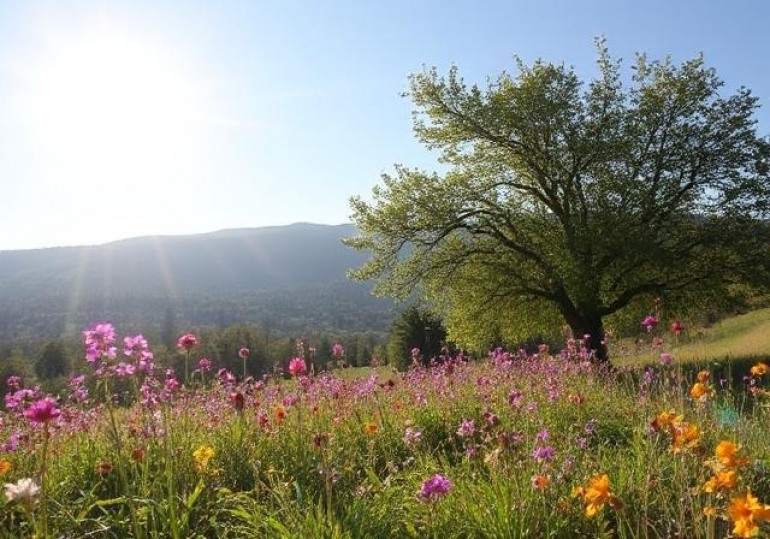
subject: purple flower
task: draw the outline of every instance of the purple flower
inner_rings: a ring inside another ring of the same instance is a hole
[[[28,408],[24,412],[24,416],[33,423],[39,424],[48,422],[60,416],[61,412],[57,406],[56,401],[50,397],[47,397],[35,402]]]
[[[461,437],[471,437],[475,432],[475,424],[472,420],[463,419],[461,423],[456,432],[457,435]]]
[[[404,441],[406,445],[411,446],[417,445],[422,439],[422,433],[418,430],[410,427],[406,429],[404,436]]]
[[[424,501],[434,501],[443,497],[448,494],[452,487],[452,483],[450,479],[440,474],[436,474],[423,483],[418,493],[418,498]]]
[[[542,430],[536,436],[536,442],[540,442],[544,441],[548,439],[550,434],[547,428]]]
[[[555,454],[555,450],[550,446],[541,446],[543,447],[538,447],[534,450],[532,455],[533,459],[540,463],[553,460]]]

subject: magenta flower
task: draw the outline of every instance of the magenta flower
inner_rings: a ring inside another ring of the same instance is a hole
[[[421,351],[420,350],[418,347],[413,347],[415,348],[412,348],[410,353],[411,353],[412,358],[416,358],[419,357]]]
[[[32,422],[37,424],[46,423],[60,416],[61,412],[57,406],[56,401],[50,397],[46,397],[35,402],[23,412],[25,417]]]
[[[662,365],[668,365],[672,362],[673,358],[673,356],[669,353],[662,353],[660,356],[660,361]]]
[[[241,359],[247,359],[250,353],[249,349],[245,347],[241,347],[238,353],[238,354]]]
[[[344,348],[341,344],[337,343],[335,343],[332,347],[332,356],[336,358],[340,358],[344,356]]]
[[[292,376],[296,376],[304,374],[307,372],[307,366],[305,362],[302,358],[297,357],[290,360],[288,368],[289,372]]]
[[[553,460],[555,454],[555,450],[550,446],[543,446],[541,447],[537,447],[533,452],[533,459],[540,463]]]
[[[196,336],[190,333],[182,334],[178,339],[177,344],[177,348],[188,352],[194,347],[198,344],[198,340]]]
[[[114,327],[108,323],[99,323],[94,325],[93,329],[85,330],[82,335],[86,352],[86,361],[93,364],[101,359],[114,359],[117,354],[117,350],[114,344],[116,336]]]
[[[212,367],[212,363],[210,359],[204,357],[199,360],[198,365],[198,370],[201,372],[208,372],[210,371]]]
[[[14,389],[19,389],[21,381],[20,377],[15,375],[11,375],[6,379],[6,383],[9,388]]]
[[[659,320],[656,316],[652,315],[648,315],[642,320],[641,325],[643,327],[649,332],[650,331],[659,324]]]
[[[671,330],[677,337],[685,328],[685,326],[678,320],[676,320],[672,322],[671,326]]]
[[[440,474],[436,474],[423,483],[418,493],[418,498],[424,501],[434,501],[444,497],[452,489],[452,483],[450,479]]]

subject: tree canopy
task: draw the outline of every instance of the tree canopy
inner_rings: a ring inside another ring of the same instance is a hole
[[[370,199],[351,198],[352,217],[360,235],[345,241],[352,247],[371,252],[366,264],[350,272],[353,279],[377,279],[376,293],[404,298],[417,287],[443,311],[452,339],[463,345],[489,330],[522,336],[566,322],[576,336],[589,335],[597,359],[606,360],[604,320],[635,302],[661,296],[673,306],[734,293],[734,283],[767,283],[768,160],[770,144],[758,134],[755,116],[759,101],[746,87],[724,96],[724,84],[700,56],[677,65],[669,59],[651,61],[640,53],[628,77],[599,40],[597,77],[586,83],[568,66],[539,61],[529,66],[518,60],[516,76],[504,72],[484,87],[466,84],[454,67],[441,76],[434,67],[412,75],[408,95],[414,103],[414,133],[424,145],[439,152],[446,173],[427,172],[399,165],[374,188]]]

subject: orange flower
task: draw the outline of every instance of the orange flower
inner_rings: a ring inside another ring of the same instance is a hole
[[[759,362],[751,368],[750,372],[751,372],[752,376],[756,376],[758,377],[762,376],[770,371],[770,367],[764,362]]]
[[[758,499],[751,495],[750,491],[745,492],[747,493],[732,498],[730,505],[727,512],[730,518],[734,523],[733,533],[736,537],[747,538],[755,536],[759,530],[759,523],[765,521],[770,520],[770,506],[760,503]]]
[[[682,416],[677,414],[675,410],[670,410],[662,412],[655,416],[651,424],[652,428],[657,431],[667,430],[678,425],[682,422]]]
[[[698,381],[702,383],[704,383],[709,380],[710,375],[710,371],[706,370],[702,370],[698,372],[697,377]]]
[[[4,475],[6,473],[11,470],[12,466],[9,460],[0,460],[0,476]]]
[[[378,425],[373,422],[369,422],[364,425],[363,429],[366,434],[371,436],[372,435],[376,434],[378,430]]]
[[[698,447],[700,442],[700,433],[697,426],[687,423],[682,423],[672,428],[672,451],[675,453],[679,453],[686,449],[694,449]]]
[[[701,399],[706,397],[710,393],[710,389],[707,384],[701,382],[697,382],[691,387],[690,394],[693,399]]]
[[[713,493],[722,490],[728,490],[734,488],[737,483],[737,473],[733,470],[728,470],[726,471],[718,472],[704,484],[703,490],[708,493]]]
[[[717,508],[712,505],[706,505],[708,506],[704,507],[703,512],[704,516],[708,517],[712,517],[716,516],[717,512]]]
[[[537,474],[532,477],[532,484],[533,488],[539,490],[543,490],[548,487],[551,481],[550,476],[543,474]]]
[[[585,487],[576,487],[573,491],[573,495],[582,497],[586,505],[585,514],[588,518],[596,515],[607,503],[612,507],[617,507],[621,504],[614,496],[610,490],[610,482],[607,474],[597,474],[591,478]]]
[[[737,453],[740,448],[730,441],[723,440],[718,443],[715,449],[715,456],[721,465],[728,468],[733,468],[742,466],[748,463],[748,459],[744,458],[738,458]]]

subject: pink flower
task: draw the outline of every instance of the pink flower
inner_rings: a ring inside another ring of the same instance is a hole
[[[292,359],[289,364],[288,370],[292,376],[296,376],[304,374],[307,372],[307,366],[305,362],[302,358],[297,357]]]
[[[418,347],[415,347],[411,349],[411,354],[412,358],[415,358],[419,357],[421,351],[420,350]]]
[[[652,315],[647,315],[643,320],[640,325],[645,328],[648,332],[650,331],[659,324],[659,320],[656,316]]]
[[[83,331],[83,339],[86,350],[86,361],[90,363],[94,363],[101,359],[114,359],[117,354],[117,350],[114,344],[116,336],[114,327],[108,323],[99,323],[94,325],[93,329]]]
[[[194,347],[198,344],[198,339],[194,334],[188,333],[181,335],[178,339],[177,344],[177,348],[188,352]]]
[[[249,349],[245,347],[241,347],[238,353],[238,354],[241,359],[247,359],[250,353]]]
[[[461,437],[471,437],[475,432],[475,424],[472,420],[463,419],[461,423],[456,432],[457,435]]]
[[[668,365],[672,362],[673,358],[671,354],[669,353],[662,353],[660,356],[660,361],[662,365]]]
[[[200,359],[198,363],[199,371],[202,372],[208,372],[210,371],[212,367],[212,363],[210,359],[204,357]]]
[[[332,356],[336,358],[340,358],[344,356],[344,348],[341,344],[337,343],[335,343],[332,347]]]
[[[24,416],[32,422],[37,424],[41,423],[45,423],[54,419],[60,416],[61,412],[57,406],[56,401],[50,397],[47,397],[35,402],[28,408],[24,412]]]
[[[452,487],[452,483],[450,479],[440,474],[436,474],[423,483],[418,493],[418,498],[424,501],[434,501],[443,497],[448,494]]]

